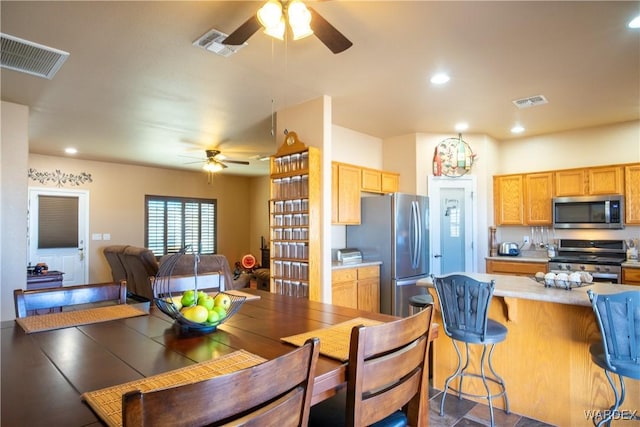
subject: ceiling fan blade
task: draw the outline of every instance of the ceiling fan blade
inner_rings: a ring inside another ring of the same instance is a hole
[[[249,161],[231,160],[226,159],[221,161],[224,163],[231,163],[236,164],[249,165],[250,163]]]
[[[307,8],[311,13],[312,17],[310,26],[320,41],[324,44],[335,54],[342,52],[352,46],[354,44],[349,40],[338,30],[326,20],[311,7],[307,6]]]
[[[226,38],[222,42],[222,44],[229,45],[241,45],[247,41],[257,30],[261,28],[261,25],[258,20],[256,14],[254,14],[246,21]]]

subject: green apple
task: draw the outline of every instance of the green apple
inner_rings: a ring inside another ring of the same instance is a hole
[[[211,296],[204,294],[206,295],[199,296],[197,303],[199,305],[205,307],[209,312],[214,306],[214,300]]]
[[[213,309],[215,311],[218,313],[219,319],[221,319],[225,318],[227,314],[227,310],[224,307],[220,306],[214,306]]]
[[[187,307],[192,306],[196,302],[195,297],[195,293],[193,290],[189,290],[184,292],[182,296],[181,301],[183,307]]]
[[[210,310],[208,312],[207,322],[211,323],[216,322],[220,319],[220,318],[216,310],[214,309]]]

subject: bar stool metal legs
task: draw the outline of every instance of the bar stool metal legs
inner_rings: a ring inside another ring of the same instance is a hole
[[[504,397],[505,407],[505,413],[510,414],[508,398],[504,381],[501,376],[498,375],[493,367],[492,361],[493,351],[496,344],[487,345],[483,345],[482,353],[480,363],[480,374],[467,371],[470,359],[470,344],[465,342],[465,360],[464,367],[462,367],[462,355],[455,339],[453,342],[458,358],[458,364],[455,372],[445,380],[444,390],[440,408],[440,416],[444,416],[444,408],[447,391],[451,390],[457,393],[460,400],[464,396],[487,399],[490,413],[490,418],[491,426],[495,426],[493,407],[493,399],[500,397]],[[463,381],[466,376],[480,378],[486,391],[485,395],[463,392]],[[500,391],[492,394],[488,383],[491,382],[499,385]],[[450,384],[455,378],[459,380],[457,388]],[[487,376],[485,372],[485,364],[489,369],[492,376]],[[489,346],[488,357],[487,356],[487,349]]]

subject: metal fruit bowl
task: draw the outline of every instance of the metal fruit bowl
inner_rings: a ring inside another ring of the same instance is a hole
[[[180,291],[171,289],[171,274],[176,263],[184,253],[184,250],[167,258],[161,265],[153,283],[154,303],[161,311],[175,320],[177,326],[183,331],[195,331],[203,333],[207,333],[215,331],[218,326],[226,321],[236,313],[245,301],[246,297],[220,292],[210,295],[214,297],[221,293],[228,296],[230,300],[230,304],[226,311],[225,317],[214,322],[195,322],[186,318],[182,313],[171,301],[173,299],[180,301],[182,292]],[[197,283],[197,269],[198,257],[195,257],[194,276],[194,292],[198,294]]]

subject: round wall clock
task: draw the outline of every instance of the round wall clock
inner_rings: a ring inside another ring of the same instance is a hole
[[[457,138],[448,138],[439,143],[435,150],[433,171],[434,175],[442,175],[450,177],[458,177],[464,175],[470,171],[472,166],[475,155],[473,153],[470,146],[460,136]]]

